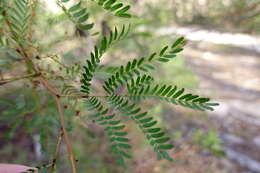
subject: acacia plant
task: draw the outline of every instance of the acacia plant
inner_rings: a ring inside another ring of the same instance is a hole
[[[21,58],[21,62],[26,65],[26,71],[24,75],[8,78],[1,78],[0,85],[4,85],[19,80],[30,82],[33,89],[37,91],[43,91],[50,94],[55,100],[57,110],[59,115],[60,133],[59,139],[57,143],[57,149],[49,165],[44,166],[55,169],[61,139],[64,139],[68,155],[71,165],[71,172],[77,173],[77,164],[67,126],[72,117],[68,118],[64,117],[65,99],[73,100],[76,104],[80,101],[84,103],[84,108],[91,113],[87,115],[79,115],[93,120],[102,127],[110,144],[110,151],[118,163],[124,164],[125,159],[131,159],[131,145],[128,138],[127,124],[122,123],[124,119],[132,120],[140,130],[155,152],[157,153],[158,159],[162,159],[173,160],[167,152],[175,147],[163,130],[158,125],[156,120],[145,110],[139,104],[146,99],[157,99],[181,106],[201,111],[212,110],[218,104],[210,102],[210,98],[206,98],[190,93],[186,93],[184,88],[180,88],[175,85],[170,85],[159,83],[151,76],[151,71],[156,70],[156,67],[163,63],[174,61],[175,57],[182,51],[186,41],[184,37],[180,37],[171,44],[161,48],[159,52],[155,52],[146,57],[142,57],[129,60],[126,64],[116,67],[112,72],[102,71],[108,77],[102,81],[102,90],[95,89],[93,79],[98,71],[107,67],[101,63],[104,55],[109,48],[127,37],[131,31],[130,25],[126,21],[133,16],[129,13],[130,6],[116,0],[91,0],[97,5],[117,17],[124,18],[126,23],[122,26],[116,26],[106,35],[99,34],[100,38],[87,58],[85,64],[79,64],[65,65],[56,58],[62,56],[57,54],[52,55],[44,54],[38,46],[37,41],[34,36],[34,31],[38,29],[33,21],[37,15],[35,10],[40,0],[0,0],[0,11],[1,17],[0,21],[1,51],[12,50]],[[88,33],[94,29],[95,22],[90,22],[91,11],[85,7],[83,3],[77,0],[57,0],[57,3],[61,8],[73,25],[82,32]],[[50,73],[45,67],[41,60],[45,58],[49,58],[53,60],[61,66],[57,71],[67,71],[57,78],[56,73]],[[58,86],[53,84],[54,79],[60,81]],[[80,78],[80,86],[75,82],[75,78]]]

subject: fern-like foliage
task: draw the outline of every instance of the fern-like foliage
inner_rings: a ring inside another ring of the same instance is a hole
[[[131,61],[128,61],[127,65],[123,66],[120,66],[120,69],[114,74],[104,82],[103,88],[110,94],[114,92],[120,85],[124,85],[136,75],[139,76],[140,74],[149,72],[150,70],[154,70],[155,68],[153,64],[156,62],[159,62],[164,63],[169,61],[175,57],[177,53],[181,52],[183,49],[182,47],[184,42],[184,38],[182,37],[181,37],[174,42],[171,47],[167,46],[161,49],[160,53],[155,53],[151,54],[148,58],[143,57],[139,59],[135,59]]]
[[[174,146],[171,144],[167,143],[170,139],[169,137],[165,136],[165,132],[162,131],[161,128],[154,126],[158,123],[157,122],[153,117],[147,115],[147,112],[143,112],[140,110],[142,109],[137,107],[135,103],[130,104],[129,100],[125,99],[124,98],[114,94],[115,95],[111,95],[108,99],[109,103],[113,105],[125,115],[135,121],[138,126],[144,134],[152,146],[154,150],[157,154],[159,159],[164,158],[168,160],[172,160],[165,150],[168,150],[173,148]]]
[[[98,124],[105,127],[104,130],[109,138],[109,142],[111,143],[111,148],[112,152],[118,157],[116,159],[119,164],[124,164],[124,158],[130,158],[132,157],[127,150],[131,149],[131,145],[129,143],[129,139],[126,137],[127,133],[124,129],[125,125],[121,123],[121,120],[115,120],[115,114],[113,114],[109,113],[109,109],[104,107],[100,100],[99,101],[97,97],[92,97],[88,99],[87,99],[86,103],[89,111],[94,110],[98,113],[91,116]]]
[[[31,7],[28,0],[14,0],[14,6],[8,12],[8,22],[7,24],[9,25],[11,33],[12,33],[12,39],[16,41],[17,43],[21,43],[25,44],[27,41],[29,33],[29,28],[31,12]]]
[[[209,103],[210,99],[191,94],[192,93],[186,93],[185,95],[185,89],[184,88],[180,89],[177,88],[177,86],[167,85],[162,85],[156,84],[158,85],[151,85],[141,86],[137,88],[135,88],[131,85],[127,85],[129,86],[130,95],[133,99],[138,100],[150,98],[157,98],[174,104],[179,105],[190,108],[196,110],[204,111],[207,110],[214,111],[213,106],[217,106],[219,104],[215,103]],[[137,83],[138,79],[137,80],[133,80],[132,84],[133,83]]]
[[[89,94],[90,88],[88,87],[92,84],[90,83],[93,77],[94,73],[99,66],[100,60],[100,59],[107,49],[113,44],[125,38],[127,35],[130,29],[130,24],[127,29],[124,24],[121,31],[118,31],[117,27],[115,27],[114,31],[111,31],[108,37],[104,36],[99,44],[95,46],[94,50],[90,55],[91,59],[86,61],[88,65],[84,66],[83,65],[85,72],[84,71],[83,76],[82,80],[83,84],[81,87],[82,89],[81,91],[87,94]]]
[[[135,95],[133,94],[138,95],[138,92],[140,88],[144,88],[145,86],[149,86],[150,84],[154,82],[154,80],[152,76],[144,74],[145,75],[140,76],[139,75],[136,79],[132,78],[130,83],[129,81],[127,84],[127,89],[129,93],[129,94],[133,95]]]
[[[153,53],[148,57],[144,57],[128,61],[126,65],[122,65],[109,76],[104,82],[103,88],[107,93],[108,95],[102,97],[113,107],[127,117],[135,122],[141,130],[153,148],[153,149],[157,154],[159,160],[163,158],[171,161],[172,159],[166,151],[174,147],[169,141],[170,139],[162,129],[156,126],[157,122],[152,116],[148,116],[148,113],[144,111],[133,102],[139,100],[140,101],[146,98],[158,98],[184,107],[188,107],[193,109],[202,111],[207,110],[213,110],[213,107],[219,104],[209,102],[209,98],[206,98],[191,94],[185,94],[183,89],[178,89],[177,86],[167,85],[155,85],[153,77],[149,73],[150,70],[155,70],[155,64],[166,63],[173,59],[178,53],[182,51],[186,40],[181,36],[170,46],[165,46],[157,53]],[[112,43],[113,38],[117,38],[116,29],[115,32],[111,32],[109,41],[104,37],[99,45],[95,46],[94,50],[91,54],[91,60],[87,60],[87,65],[84,66],[85,72],[83,73],[81,91],[89,96],[90,92],[91,81],[93,77],[101,57],[110,43]],[[110,110],[108,109],[104,109],[102,104],[97,97],[92,97],[86,101],[90,103],[86,106],[90,107],[90,110],[95,109],[98,113],[94,116],[99,118],[98,120],[102,126],[104,124],[103,120],[106,120],[104,115]],[[120,86],[126,86],[127,90],[127,93],[118,94],[116,90]],[[122,31],[120,35],[124,35]]]
[[[71,0],[60,0],[59,2],[58,0],[58,5],[62,8],[65,13],[69,18],[76,26],[78,28],[82,30],[89,30],[93,28],[94,24],[95,23],[87,23],[87,21],[89,18],[89,14],[86,8],[81,7],[81,1],[75,4],[68,9],[62,4],[65,3],[66,3],[70,1]]]
[[[132,15],[128,13],[129,9],[130,9],[130,5],[125,5],[117,0],[93,0],[91,1],[95,1],[98,5],[103,7],[106,10],[113,12],[115,16],[126,18],[130,18],[131,16]]]

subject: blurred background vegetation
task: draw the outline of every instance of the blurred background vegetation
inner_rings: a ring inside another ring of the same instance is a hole
[[[222,104],[214,113],[198,112],[187,110],[177,107],[152,101],[145,103],[144,107],[151,107],[150,111],[161,123],[168,133],[173,138],[176,148],[171,154],[176,160],[172,163],[157,161],[148,144],[142,139],[142,134],[129,123],[134,132],[131,134],[134,158],[127,167],[119,167],[110,156],[104,135],[95,123],[86,121],[88,128],[83,124],[79,127],[73,122],[68,122],[70,135],[73,139],[73,144],[80,167],[78,172],[105,173],[118,172],[145,173],[152,172],[157,173],[228,172],[260,172],[260,109],[260,55],[260,0],[131,0],[126,1],[132,5],[132,13],[137,15],[130,19],[132,25],[132,32],[127,39],[114,46],[106,55],[104,59],[104,64],[110,65],[108,72],[114,69],[117,65],[130,59],[147,55],[151,52],[159,50],[163,45],[170,43],[178,37],[178,29],[191,29],[195,36],[203,38],[195,41],[190,39],[183,54],[167,65],[162,65],[155,75],[162,83],[175,84],[206,96],[210,96],[214,100],[218,101]],[[49,162],[55,147],[59,130],[59,123],[53,98],[43,92],[35,92],[34,87],[24,80],[0,86],[0,162],[24,164],[34,166],[41,165]],[[83,33],[75,28],[56,5],[54,0],[42,0],[37,9],[33,32],[33,38],[43,56],[39,61],[48,72],[54,85],[59,85],[56,79],[62,74],[68,73],[71,80],[77,79],[73,74],[85,61],[99,37],[98,33],[107,34],[113,25],[120,26],[128,20],[116,18],[103,10],[90,0],[83,0],[84,4],[92,15],[91,20],[97,23],[94,29],[87,33]],[[21,66],[21,60],[15,52],[1,47],[0,56],[0,78],[10,77],[18,75],[25,71],[25,67]],[[238,41],[252,41],[252,48],[244,47],[239,45],[219,44],[204,40],[207,34],[201,36],[201,32],[212,32],[216,34],[216,40],[227,34],[238,37]],[[75,104],[66,109],[66,118],[74,117],[74,121],[80,121],[75,114],[79,111],[84,115],[84,104]],[[67,172],[66,150],[63,145],[58,166],[60,172]],[[63,65],[69,66],[74,69],[68,72],[61,69]],[[44,56],[57,53],[61,56],[51,59]],[[103,78],[101,68],[99,78],[94,82],[99,86],[99,80]],[[165,27],[172,32],[163,34]],[[56,63],[55,58],[59,59],[64,64]]]

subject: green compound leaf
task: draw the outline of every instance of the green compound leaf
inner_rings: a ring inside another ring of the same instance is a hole
[[[130,18],[131,16],[132,15],[127,12],[130,10],[131,6],[129,5],[125,5],[117,0],[92,0],[94,1],[100,6],[104,9],[115,13],[113,14],[118,17],[126,18]]]

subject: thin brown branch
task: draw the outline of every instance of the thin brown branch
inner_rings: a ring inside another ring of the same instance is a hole
[[[54,88],[50,85],[49,84],[41,75],[38,79],[38,80],[47,90],[50,94],[56,97],[60,97],[60,96],[56,90],[55,88]]]
[[[18,43],[19,49],[16,49],[16,50],[24,59],[26,63],[28,72],[29,71],[33,71],[38,74],[39,73],[38,81],[46,88],[49,93],[55,97],[55,99],[58,110],[61,125],[62,133],[64,134],[64,138],[66,145],[68,153],[69,160],[71,161],[72,173],[76,173],[76,166],[75,157],[72,148],[70,140],[66,129],[65,122],[64,114],[61,103],[60,98],[60,94],[56,91],[55,87],[54,89],[42,75],[41,77],[40,71],[41,71],[37,66],[31,59],[32,57],[29,52],[26,52],[26,50],[22,44],[23,43]],[[12,34],[14,33],[14,31],[12,27],[8,17],[6,17],[6,12],[7,11],[3,10],[2,15],[3,15],[8,26]]]
[[[42,76],[40,76],[39,78],[38,76],[38,81],[46,88],[49,93],[55,97],[55,99],[58,110],[61,126],[62,131],[64,135],[64,138],[66,145],[68,153],[69,161],[70,159],[72,169],[72,173],[76,173],[76,166],[75,157],[72,148],[71,144],[66,128],[65,124],[65,120],[63,110],[61,104],[60,98],[60,94],[57,92],[55,88],[50,85],[46,79]],[[29,56],[28,56],[25,51],[24,54],[25,59],[29,59],[28,60],[32,66],[32,69],[35,71],[37,71],[37,69],[33,62],[31,60]]]
[[[2,85],[12,82],[23,79],[37,77],[41,75],[40,73],[31,73],[33,74],[29,74],[22,76],[14,77],[12,78],[0,79],[0,85]]]
[[[76,173],[76,166],[75,157],[73,152],[71,143],[66,129],[64,114],[61,104],[60,98],[60,94],[56,91],[56,89],[51,86],[43,77],[39,77],[38,79],[45,87],[51,95],[52,94],[55,98],[55,99],[58,110],[61,126],[62,131],[64,136],[64,138],[66,145],[68,153],[69,161],[70,159],[72,169],[72,173]]]
[[[72,169],[72,173],[76,173],[77,172],[76,167],[76,163],[74,154],[72,148],[70,140],[66,129],[65,122],[64,114],[61,104],[60,97],[56,96],[55,99],[58,110],[60,120],[61,124],[61,128],[64,135],[64,138],[66,145],[68,151],[69,159],[71,162]]]
[[[56,163],[58,159],[60,148],[63,136],[63,133],[61,129],[58,139],[58,140],[55,151],[52,162],[51,171],[51,172],[55,172],[54,171],[56,168]]]

